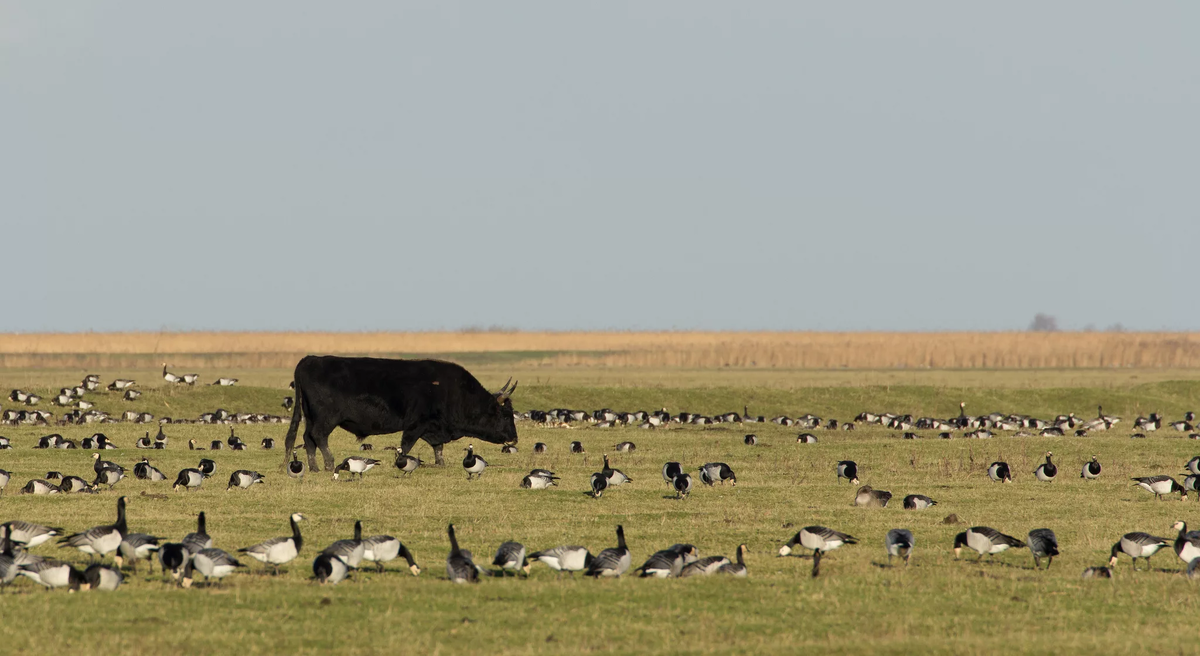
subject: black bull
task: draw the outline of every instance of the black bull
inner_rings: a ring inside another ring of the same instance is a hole
[[[285,460],[291,457],[301,417],[306,423],[303,440],[310,470],[317,471],[316,450],[321,449],[326,469],[334,468],[334,459],[328,445],[329,434],[339,426],[361,440],[367,436],[403,432],[400,451],[407,454],[420,438],[432,445],[437,464],[444,464],[442,450],[445,443],[467,436],[498,444],[516,443],[518,439],[510,396],[517,384],[492,394],[473,376],[458,364],[432,360],[401,360],[328,356],[305,356],[294,369],[295,405],[285,444]]]

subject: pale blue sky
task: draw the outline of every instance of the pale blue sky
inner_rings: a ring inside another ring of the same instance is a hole
[[[406,330],[500,325],[524,328],[918,330],[1024,329],[1038,310],[1056,315],[1064,327],[1200,329],[1200,37],[1200,4],[1189,2],[920,3],[683,2],[60,2],[0,0],[0,260],[6,279],[0,331],[150,329]]]

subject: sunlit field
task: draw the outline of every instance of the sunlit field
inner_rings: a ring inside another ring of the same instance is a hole
[[[938,439],[932,430],[903,441],[898,431],[864,426],[852,432],[817,430],[818,444],[797,444],[798,429],[765,424],[640,428],[547,428],[520,421],[518,454],[502,455],[497,445],[473,443],[490,465],[480,480],[468,481],[458,461],[468,438],[447,446],[447,467],[424,467],[401,479],[384,447],[399,444],[399,435],[367,438],[382,463],[359,481],[335,481],[324,471],[293,481],[281,469],[285,453],[258,448],[264,436],[282,443],[287,424],[234,425],[249,451],[189,452],[186,442],[228,438],[230,426],[165,425],[170,446],[162,452],[133,449],[134,440],[158,425],[0,427],[14,447],[0,452],[0,467],[14,474],[0,501],[0,520],[21,519],[78,531],[114,521],[117,497],[127,496],[129,529],[179,541],[203,510],[216,546],[231,551],[289,533],[288,514],[304,513],[302,555],[273,577],[256,560],[221,584],[180,589],[143,562],[116,593],[46,591],[21,577],[0,594],[0,642],[8,653],[90,650],[100,643],[111,653],[383,653],[792,653],[815,649],[830,653],[1191,652],[1200,588],[1181,574],[1184,565],[1168,548],[1152,558],[1152,570],[1133,573],[1124,555],[1112,580],[1081,580],[1085,567],[1106,565],[1111,546],[1124,532],[1141,531],[1173,538],[1172,522],[1200,526],[1197,502],[1159,501],[1131,484],[1130,476],[1179,474],[1200,443],[1165,427],[1144,439],[1130,440],[1134,418],[1157,411],[1172,421],[1200,407],[1200,382],[1192,370],[1130,369],[1002,371],[838,371],[623,367],[546,367],[517,360],[468,364],[490,388],[517,374],[516,410],[556,408],[725,412],[798,416],[808,412],[846,422],[862,411],[954,417],[962,400],[969,411],[1095,417],[1097,405],[1124,419],[1112,430],[1081,438],[1014,437],[1003,431],[990,440]],[[732,555],[746,543],[749,578],[638,579],[635,571],[617,581],[561,576],[536,563],[529,577],[486,577],[476,586],[445,581],[446,524],[456,524],[460,542],[485,566],[501,541],[518,540],[531,551],[566,544],[586,545],[593,553],[616,545],[615,526],[623,524],[636,568],[654,551],[685,541],[706,555]],[[143,397],[131,403],[108,391],[90,394],[98,408],[116,414],[128,408],[183,419],[216,409],[283,414],[289,369],[200,370],[203,378],[238,376],[237,387],[165,386],[157,369],[104,369],[93,373],[137,378]],[[99,429],[121,447],[103,455],[129,469],[144,455],[169,477],[209,456],[218,472],[193,493],[129,478],[95,495],[23,496],[21,485],[52,470],[92,479],[92,451],[31,449],[37,438],[55,431],[76,442]],[[380,574],[366,568],[335,587],[313,584],[311,562],[322,547],[351,534],[355,518],[363,521],[365,534],[394,534],[410,548],[424,571],[414,578],[399,559]],[[974,551],[955,561],[953,536],[975,524],[990,526],[1021,539],[1034,528],[1053,528],[1063,551],[1047,571],[1035,571],[1029,550],[1013,550],[977,564]],[[824,525],[859,538],[823,559],[820,578],[810,577],[811,558],[776,556],[781,544],[808,525]],[[659,474],[665,461],[679,461],[694,474],[703,462],[724,461],[737,473],[738,486],[697,487],[688,499],[678,500]],[[33,370],[0,368],[0,391],[18,387],[47,396],[82,379],[83,369]],[[863,483],[895,494],[887,509],[853,508],[854,487],[833,474],[841,459],[856,460]],[[887,567],[882,541],[889,528],[910,528],[917,540],[910,567]],[[585,491],[605,452],[634,481],[593,500]],[[558,489],[520,490],[520,478],[535,466],[555,470],[562,478]],[[249,490],[224,490],[234,469],[258,470],[268,481]],[[985,469],[994,460],[1007,460],[1016,476],[1012,484],[991,483]],[[1031,473],[1051,450],[1060,473],[1053,483],[1039,483]],[[933,497],[939,505],[924,511],[903,511],[900,500],[913,492]],[[87,556],[50,543],[33,551],[87,565]],[[337,458],[358,454],[353,438],[339,430],[331,441]],[[1105,467],[1099,481],[1083,481],[1079,469],[1094,454]],[[610,447],[626,439],[638,444],[635,453],[615,454]],[[582,441],[587,454],[569,454],[572,440]],[[414,452],[432,462],[432,451],[422,443]],[[748,431],[760,437],[758,447],[742,443]],[[533,455],[534,442],[549,444],[549,453]]]

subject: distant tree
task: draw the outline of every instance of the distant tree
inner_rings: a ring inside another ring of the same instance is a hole
[[[1059,330],[1057,323],[1057,319],[1053,316],[1043,313],[1037,313],[1034,318],[1029,327],[1029,331],[1038,332],[1055,332]]]
[[[1125,332],[1125,327],[1121,323],[1117,323],[1108,327],[1106,330],[1110,332]]]

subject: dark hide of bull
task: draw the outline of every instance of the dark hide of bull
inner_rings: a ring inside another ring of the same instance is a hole
[[[284,449],[285,461],[291,457],[301,417],[306,423],[303,440],[310,470],[317,471],[316,450],[320,448],[327,469],[334,469],[334,459],[328,445],[329,434],[338,426],[362,440],[368,436],[403,432],[400,451],[407,454],[420,438],[433,446],[437,464],[443,464],[442,449],[445,443],[467,436],[498,444],[518,442],[510,395],[517,385],[494,394],[485,389],[474,376],[457,364],[433,360],[404,360],[326,356],[307,356],[298,363],[294,373],[295,403]]]

